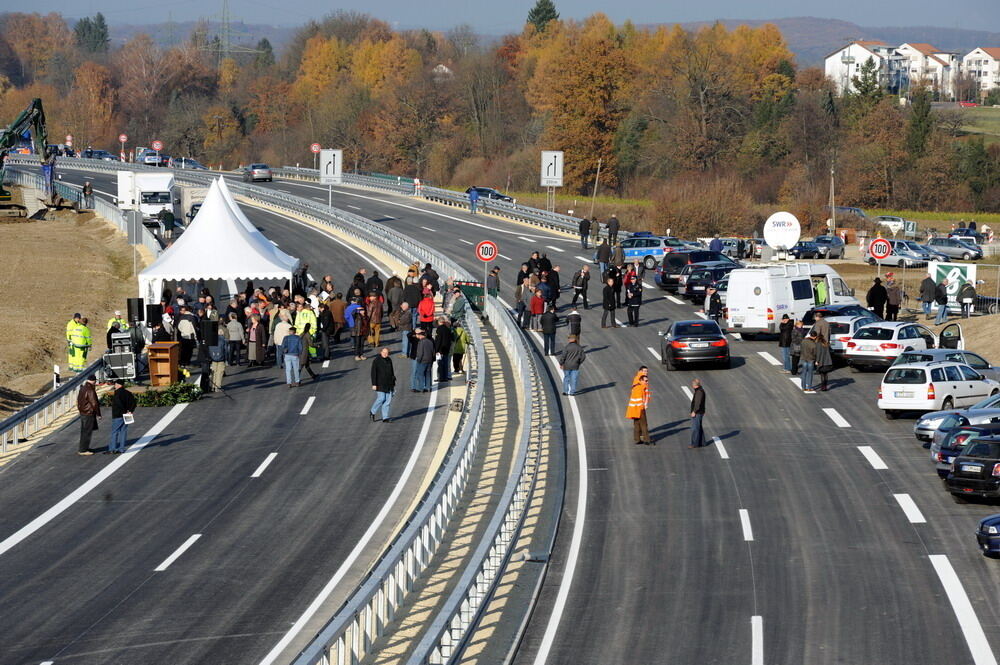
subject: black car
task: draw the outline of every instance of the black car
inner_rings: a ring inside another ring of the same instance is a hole
[[[961,452],[954,460],[945,481],[947,489],[958,502],[964,502],[965,497],[1000,498],[1000,437],[975,437],[966,442]]]
[[[474,186],[466,189],[466,194],[470,194],[472,190],[476,190],[478,192],[480,200],[497,200],[512,203],[516,203],[516,200],[512,197],[504,194],[493,188]]]
[[[977,532],[977,538],[978,544],[984,555],[990,557],[995,557],[1000,555],[1000,514],[994,514],[981,520]]]
[[[955,413],[950,416],[943,422],[941,427],[951,429],[938,446],[932,440],[931,453],[939,477],[946,479],[956,458],[960,455],[965,445],[971,438],[995,436],[1000,435],[1000,424],[969,425],[961,414]],[[963,420],[967,424],[957,424],[962,422]]]
[[[813,242],[816,244],[819,251],[819,257],[829,259],[839,258],[844,259],[846,249],[844,241],[838,236],[825,235],[816,237]]]
[[[689,273],[684,283],[683,296],[695,302],[704,299],[708,287],[727,275],[738,266],[731,263],[700,263],[691,265]]]
[[[712,320],[699,320],[675,321],[666,332],[662,333],[661,344],[661,362],[668,371],[676,369],[679,364],[690,363],[711,363],[728,369],[731,365],[729,344],[719,325]]]
[[[819,247],[815,242],[809,241],[800,241],[787,251],[788,253],[797,259],[814,258],[820,258],[820,251]]]
[[[654,278],[655,282],[660,288],[676,292],[679,287],[679,279],[682,269],[689,264],[711,262],[725,262],[731,264],[735,267],[741,267],[741,265],[729,257],[721,253],[708,250],[691,250],[687,251],[676,251],[665,254],[661,263],[656,269]]]
[[[807,327],[812,326],[815,322],[815,313],[819,311],[823,312],[825,318],[838,317],[851,317],[862,316],[871,318],[875,321],[879,321],[884,320],[873,312],[858,304],[836,304],[819,306],[807,311],[802,318],[803,324]]]

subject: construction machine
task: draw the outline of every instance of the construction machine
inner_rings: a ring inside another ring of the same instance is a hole
[[[3,177],[6,158],[11,150],[18,147],[25,132],[30,131],[35,151],[41,158],[49,196],[54,191],[53,184],[55,156],[48,148],[47,135],[44,112],[41,99],[35,98],[17,117],[12,124],[0,131],[0,217],[26,217],[27,207],[12,203],[12,194],[3,187]]]

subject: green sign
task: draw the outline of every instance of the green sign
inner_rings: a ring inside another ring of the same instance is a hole
[[[948,282],[947,289],[949,304],[957,306],[957,296],[960,289],[968,282],[975,284],[977,264],[931,262],[929,271],[936,284],[941,284],[946,278]]]

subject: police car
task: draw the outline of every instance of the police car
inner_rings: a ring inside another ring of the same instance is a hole
[[[659,265],[664,255],[674,251],[690,249],[689,244],[674,237],[657,236],[650,232],[637,232],[621,242],[621,246],[624,252],[628,264],[638,259],[643,262],[646,269],[653,270]]]

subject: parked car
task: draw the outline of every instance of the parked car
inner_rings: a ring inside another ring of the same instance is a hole
[[[661,362],[668,371],[676,369],[678,365],[689,363],[705,364],[709,362],[725,368],[731,367],[731,362],[729,345],[724,333],[716,322],[709,320],[675,321],[666,332],[661,332]]]
[[[648,232],[638,232],[621,241],[621,245],[628,263],[637,260],[641,261],[647,270],[654,270],[664,255],[673,251],[686,248],[685,244],[675,238],[656,236]]]
[[[922,324],[898,321],[882,321],[861,326],[847,343],[846,358],[848,365],[858,371],[871,367],[886,367],[893,364],[897,357],[905,351],[932,349],[939,346],[939,336]],[[961,348],[961,324],[953,323],[943,329],[941,337],[948,346],[945,348]]]
[[[983,374],[989,378],[1000,381],[1000,367],[996,367],[979,354],[968,350],[947,348],[937,348],[918,351],[908,351],[899,355],[894,364],[902,364],[914,362],[928,362],[938,360],[946,360],[965,363],[978,372]]]
[[[175,168],[197,170],[208,170],[207,167],[196,160],[191,158],[181,157],[172,159],[171,166]]]
[[[965,227],[960,228],[956,228],[949,233],[949,237],[959,239],[970,244],[977,245],[983,244],[986,238],[983,234],[975,230]]]
[[[504,194],[493,188],[476,186],[467,188],[466,194],[470,194],[472,190],[476,190],[479,195],[480,201],[487,200],[497,200],[507,202],[512,204],[516,203],[516,199],[510,196]]]
[[[694,263],[717,262],[728,262],[739,268],[739,263],[721,253],[708,250],[681,250],[665,254],[660,265],[656,269],[654,276],[654,281],[660,288],[677,292],[680,274],[684,266]]]
[[[690,272],[684,281],[683,295],[694,302],[703,301],[708,287],[714,285],[736,267],[736,264],[718,262],[720,263],[704,263],[692,264],[688,267]]]
[[[880,215],[875,217],[873,221],[878,225],[883,226],[890,230],[894,235],[902,233],[905,227],[905,221],[902,217],[887,215]]]
[[[273,182],[273,177],[272,170],[267,164],[259,163],[255,163],[244,167],[242,177],[245,182],[251,182],[262,181]]]
[[[992,435],[1000,435],[1000,409],[980,411],[970,418],[956,413],[945,419],[930,444],[931,459],[935,464],[938,475],[942,478],[946,477],[955,458],[960,452],[965,443],[972,437],[985,434]]]
[[[907,241],[887,239],[886,242],[890,243],[892,250],[889,256],[883,259],[877,259],[868,253],[868,248],[865,249],[863,260],[873,266],[877,264],[911,268],[927,266],[927,257],[926,252],[912,249]]]
[[[861,317],[870,318],[875,322],[883,320],[878,315],[861,305],[856,303],[846,303],[844,304],[834,304],[818,306],[809,310],[801,317],[804,325],[810,328],[815,322],[815,316],[816,312],[822,312],[825,318],[829,319],[832,317]]]
[[[977,532],[977,542],[984,555],[990,557],[994,557],[1000,554],[1000,514],[995,514],[982,519],[979,524]]]
[[[694,273],[707,269],[720,268],[730,271],[737,266],[728,260],[726,261],[709,261],[689,264],[683,267],[678,277],[677,293],[686,297],[690,297],[694,292],[689,293],[687,287],[688,282]],[[704,288],[708,282],[702,281],[702,287],[701,291],[704,292]]]
[[[949,257],[946,255],[931,249],[925,245],[922,245],[912,240],[900,240],[895,242],[901,243],[916,255],[922,257],[924,261],[930,262],[934,260],[943,261],[948,261]]]
[[[809,241],[800,241],[787,251],[788,253],[796,259],[819,258],[820,256],[820,251],[818,246],[815,242]]]
[[[983,256],[983,252],[982,248],[964,242],[955,238],[934,237],[927,242],[927,246],[934,250],[946,255],[951,259],[974,260],[980,260]]]
[[[860,327],[878,321],[874,316],[858,316],[824,316],[830,327],[830,335],[829,344],[831,353],[836,357],[841,357],[845,354],[847,344]]]
[[[888,419],[895,419],[901,413],[907,411],[918,411],[922,413],[940,410],[949,410],[959,406],[969,406],[994,393],[1000,393],[1000,383],[985,377],[964,364],[950,361],[935,361],[927,363],[915,363],[891,366],[883,377],[878,395],[877,405]]]
[[[720,297],[721,304],[725,307],[727,301],[729,281],[727,272],[726,276],[714,283],[717,292]]]
[[[1000,438],[987,436],[981,437],[977,436],[967,441],[959,454],[955,457],[951,470],[945,480],[946,487],[958,503],[964,503],[967,497],[1000,498]]]
[[[95,159],[105,161],[118,161],[119,157],[105,150],[87,148],[81,152],[81,157],[85,159]]]
[[[927,442],[932,441],[934,434],[947,416],[956,412],[954,409],[928,413],[922,416],[914,425],[914,435],[917,440]],[[1000,394],[988,397],[965,409],[956,411],[964,414],[983,409],[1000,408]]]
[[[843,259],[845,256],[846,246],[843,240],[839,236],[827,235],[817,236],[814,241],[819,250],[819,257],[827,259]]]

